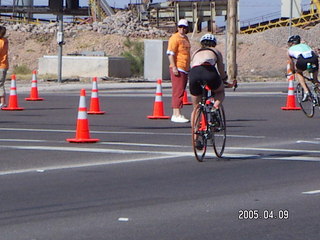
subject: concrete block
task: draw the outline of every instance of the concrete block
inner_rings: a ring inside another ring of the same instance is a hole
[[[166,53],[168,45],[168,41],[166,40],[144,40],[144,79],[151,81],[156,81],[157,79],[161,79],[166,80],[170,79],[169,66],[169,62],[168,57]]]
[[[72,56],[62,56],[62,77],[72,77],[76,76],[81,77],[114,77],[123,78],[131,76],[130,65],[129,61],[123,57],[106,57]],[[44,56],[38,60],[38,68],[39,74],[58,74],[58,60],[57,56]]]

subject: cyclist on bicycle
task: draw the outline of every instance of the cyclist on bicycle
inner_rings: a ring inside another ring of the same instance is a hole
[[[224,100],[225,94],[224,89],[224,85],[228,77],[225,72],[224,68],[223,59],[221,52],[215,48],[217,41],[214,35],[210,34],[205,34],[200,38],[201,48],[194,52],[191,58],[191,69],[189,73],[189,87],[194,108],[197,106],[201,99],[202,94],[202,90],[201,85],[205,82],[211,89],[215,94],[215,100],[214,107],[218,108],[220,103]],[[216,66],[217,64],[217,70],[215,66]]]
[[[311,48],[311,47],[304,43],[301,43],[301,39],[299,35],[294,35],[289,37],[288,42],[289,49],[288,50],[288,58],[290,65],[290,69],[292,73],[296,73],[299,82],[304,90],[304,95],[302,101],[306,101],[309,95],[309,91],[306,85],[303,73],[307,68],[307,63],[311,63],[313,66],[314,72],[313,77],[314,75],[314,81],[318,83],[318,78],[317,78],[319,66],[317,54]]]

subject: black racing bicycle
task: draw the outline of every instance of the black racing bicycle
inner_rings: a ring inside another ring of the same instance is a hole
[[[207,150],[208,144],[212,146],[217,157],[220,158],[222,157],[225,147],[226,141],[226,122],[224,109],[221,103],[219,109],[215,109],[213,106],[214,102],[214,95],[211,91],[206,84],[201,85],[202,89],[202,96],[201,101],[198,105],[193,112],[191,117],[192,121],[192,145],[195,156],[198,161],[201,162],[203,161]]]
[[[304,94],[304,90],[300,83],[297,84],[296,91],[296,96],[299,104],[305,115],[310,118],[314,116],[314,110],[317,106],[320,110],[320,89],[319,82],[317,82],[314,78],[314,72],[316,68],[315,64],[307,63],[307,72],[309,73],[309,77],[305,76],[304,76],[307,88],[308,88],[309,95],[305,101],[303,101]]]

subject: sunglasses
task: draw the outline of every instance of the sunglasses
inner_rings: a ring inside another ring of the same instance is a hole
[[[183,26],[178,26],[178,28],[182,28],[187,29],[189,27]]]

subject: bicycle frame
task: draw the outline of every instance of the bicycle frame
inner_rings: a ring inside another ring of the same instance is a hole
[[[304,76],[304,78],[306,81],[306,85],[308,89],[309,95],[308,99],[305,101],[301,101],[303,100],[304,90],[299,82],[297,85],[296,90],[296,94],[299,104],[301,107],[305,115],[310,118],[313,117],[314,113],[314,109],[317,105],[320,109],[320,95],[319,82],[315,82],[313,74],[316,67],[317,66],[314,66],[310,63],[307,64],[308,68],[307,69],[310,77]]]
[[[206,152],[208,140],[211,140],[212,145],[215,153],[217,157],[221,158],[224,150],[226,135],[225,117],[223,107],[221,103],[219,110],[213,107],[214,103],[214,95],[205,83],[204,85],[201,85],[202,89],[202,95],[201,100],[198,105],[197,109],[194,110],[192,120],[192,136],[194,152],[197,160],[201,162],[203,161]],[[201,142],[202,146],[201,147],[197,146],[195,142]]]

